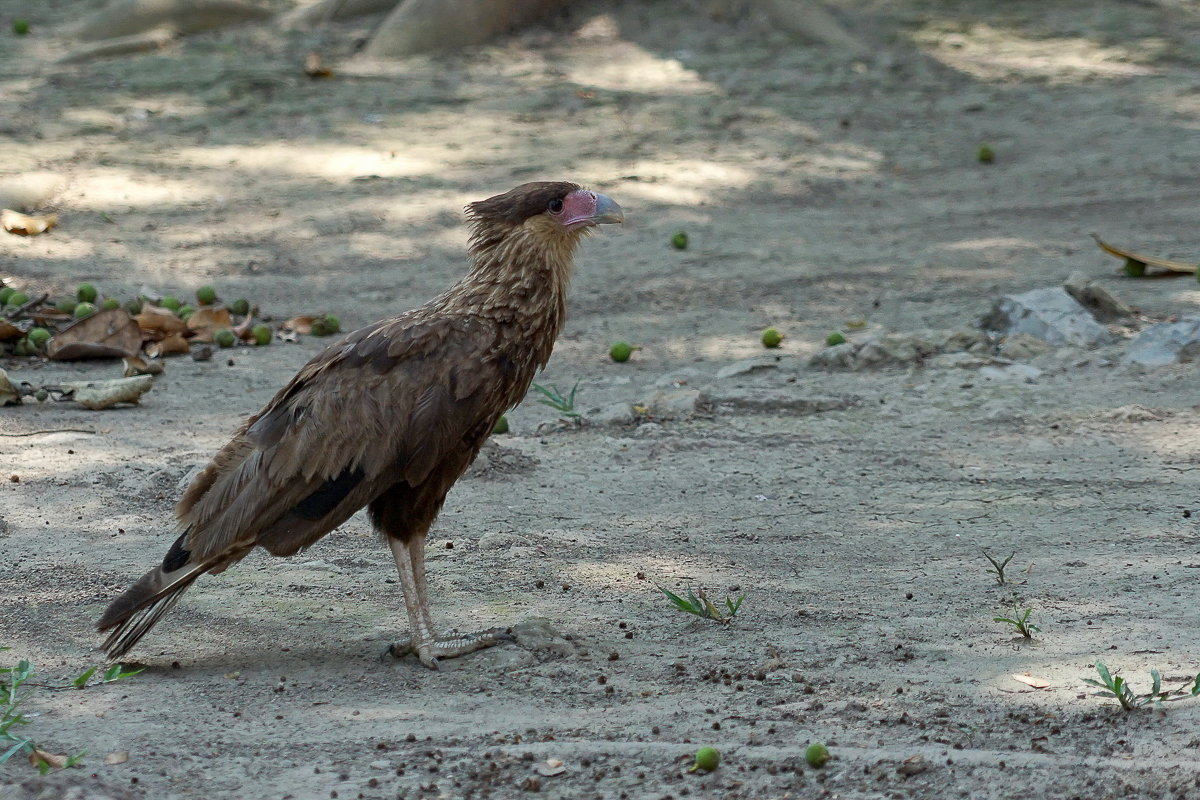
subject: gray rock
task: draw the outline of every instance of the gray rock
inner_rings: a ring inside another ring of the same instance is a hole
[[[857,362],[855,356],[861,344],[853,342],[846,342],[841,344],[827,347],[813,355],[809,362],[810,367],[837,369],[854,369]]]
[[[632,404],[625,402],[620,402],[606,406],[588,414],[587,418],[590,423],[600,426],[616,426],[630,424],[634,418]]]
[[[718,370],[715,377],[722,380],[768,370],[778,370],[778,364],[775,360],[753,359],[748,359],[732,363]]]
[[[707,398],[714,408],[749,412],[785,414],[799,416],[846,409],[856,405],[860,398],[853,396],[838,397],[834,396],[811,397],[780,390],[746,389],[714,389]]]
[[[1050,352],[1056,348],[1046,341],[1026,333],[1016,333],[1006,337],[999,347],[999,354],[1005,358],[1016,360],[1027,360]]]
[[[1192,317],[1173,323],[1160,323],[1146,328],[1131,341],[1124,359],[1126,363],[1144,366],[1160,366],[1178,362],[1190,362],[1200,357],[1200,317]]]
[[[915,364],[942,353],[974,352],[982,355],[990,352],[990,344],[985,334],[978,330],[958,329],[954,330],[935,330],[907,333],[893,333],[875,332],[866,338],[828,347],[814,355],[809,362],[809,366],[829,368],[858,370],[876,367]]]
[[[698,413],[705,413],[708,409],[708,400],[705,394],[695,389],[678,389],[657,392],[647,401],[641,404],[646,408],[649,416],[656,419],[668,420],[691,417]]]
[[[1097,322],[1090,312],[1061,287],[1051,287],[1013,295],[1006,295],[997,300],[991,311],[981,322],[981,327],[1009,335],[1024,333],[1044,340],[1054,345],[1072,345],[1091,348],[1112,343],[1116,338],[1109,330]]]
[[[1109,290],[1095,282],[1082,272],[1074,271],[1062,286],[1075,300],[1091,312],[1096,319],[1107,322],[1132,317],[1136,314],[1135,310],[1115,296]]]

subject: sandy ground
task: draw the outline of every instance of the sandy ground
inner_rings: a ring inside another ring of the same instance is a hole
[[[550,27],[463,56],[372,67],[351,57],[376,20],[329,28],[322,46],[338,75],[312,83],[298,69],[317,37],[258,26],[190,38],[164,53],[61,68],[51,26],[98,4],[0,0],[0,173],[54,170],[70,180],[49,205],[63,220],[51,235],[0,240],[0,269],[21,284],[62,294],[86,278],[113,295],[215,286],[226,298],[246,294],[275,316],[328,310],[352,328],[425,301],[463,272],[462,205],[534,178],[576,178],[623,204],[628,224],[589,240],[579,258],[568,323],[543,382],[578,387],[584,411],[645,399],[674,383],[736,400],[690,420],[545,431],[555,412],[529,400],[452,494],[428,546],[435,615],[447,627],[514,626],[520,641],[426,670],[414,659],[378,659],[407,626],[390,558],[361,516],[296,558],[255,557],[198,585],[133,655],[143,674],[107,687],[33,695],[29,734],[53,752],[88,751],[81,767],[44,778],[16,759],[0,775],[0,797],[183,798],[683,797],[1200,797],[1200,699],[1127,715],[1083,685],[1097,657],[1146,692],[1154,668],[1175,688],[1200,671],[1195,518],[1200,432],[1194,365],[1142,370],[1122,366],[1120,347],[1039,355],[1034,382],[988,380],[977,370],[922,366],[840,374],[806,367],[829,331],[857,318],[891,331],[971,327],[999,293],[1049,286],[1082,269],[1155,319],[1197,311],[1195,280],[1129,281],[1090,242],[1089,231],[1166,256],[1197,258],[1196,189],[1200,175],[1200,7],[1194,2],[848,2],[839,9],[873,54],[857,62],[826,46],[796,43],[755,20],[713,21],[696,3],[615,3],[586,7]],[[95,414],[55,403],[0,410],[0,643],[5,663],[30,658],[45,683],[61,683],[99,660],[93,623],[108,600],[165,553],[180,482],[324,344],[308,336],[299,343],[224,353],[206,364],[176,358],[140,407]],[[695,622],[669,608],[656,586],[747,598],[732,625]],[[0,361],[17,380],[116,377],[119,366]],[[769,368],[721,379],[718,369],[765,354],[756,337],[770,323],[788,335]],[[703,743],[721,748],[725,763],[711,775],[687,775],[688,755]],[[1030,641],[991,621],[1017,604],[1042,630]],[[806,743],[827,741],[835,758],[821,771],[802,764]],[[1014,557],[1003,587],[987,571],[980,549]],[[644,346],[623,366],[605,355],[617,337]],[[32,36],[9,36],[14,16],[31,18]],[[974,158],[983,141],[996,148],[991,166]],[[687,251],[668,245],[677,228],[691,235]],[[548,758],[564,762],[560,775],[538,774]],[[839,410],[803,415],[816,398]],[[1037,691],[1011,675],[1045,679]]]

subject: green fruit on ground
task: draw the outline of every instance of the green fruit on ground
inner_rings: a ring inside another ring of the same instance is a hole
[[[200,305],[211,305],[216,301],[217,297],[215,290],[212,286],[206,285],[199,288],[196,293],[197,300]]]
[[[256,345],[270,345],[272,340],[272,333],[269,327],[264,324],[258,324],[253,327],[252,332]]]
[[[177,311],[183,305],[175,296],[164,296],[159,303],[160,307],[173,311]]]
[[[229,309],[231,313],[242,316],[249,314],[250,308],[248,300],[244,298],[238,298],[230,304]]]
[[[29,343],[27,338],[22,338],[17,343],[14,350],[15,355],[19,357],[27,357],[33,355],[34,353]]]
[[[35,393],[35,397],[38,402],[45,402],[49,399],[50,395],[48,391],[44,389],[40,389]]]
[[[324,322],[327,334],[332,335],[338,333],[340,330],[340,321],[336,316],[330,315],[326,315],[324,318]]]
[[[192,305],[183,305],[175,312],[178,317],[185,319],[195,312],[196,310]]]
[[[761,338],[763,346],[767,348],[773,348],[778,347],[784,337],[775,327],[769,327],[763,331]]]
[[[834,331],[827,336],[825,341],[827,346],[833,346],[845,343],[847,341],[841,332]]]
[[[59,312],[69,314],[73,313],[75,307],[78,301],[66,298],[64,298],[55,302],[55,307]]]
[[[41,349],[51,337],[50,331],[41,327],[36,327],[31,329],[27,335],[27,338],[34,347]]]
[[[694,765],[687,771],[692,772],[699,770],[710,772],[716,769],[720,763],[720,754],[714,747],[702,747],[696,752]]]
[[[114,310],[120,308],[120,302],[115,298],[109,297],[104,300],[103,307],[104,310]]]
[[[493,429],[493,434],[503,434],[509,432],[509,425],[506,416],[502,415],[497,421]]]
[[[215,335],[215,341],[219,347],[224,348],[233,347],[236,341],[236,336],[230,329],[220,329]]]
[[[829,751],[823,743],[816,742],[811,744],[806,748],[805,755],[805,760],[810,767],[817,768],[821,768],[829,761],[830,757]]]
[[[7,299],[6,305],[16,307],[22,306],[29,301],[28,295],[20,291],[14,291]]]
[[[12,287],[4,287],[0,289],[0,307],[6,304],[10,296],[16,292]]]
[[[311,323],[310,330],[311,335],[318,336],[326,336],[329,332],[325,320],[322,318],[318,318]]]
[[[84,303],[94,303],[98,295],[96,287],[89,283],[83,283],[78,286],[76,296],[79,302]]]
[[[22,18],[18,18],[13,21],[13,33],[20,36],[28,34],[30,29],[30,23],[26,20]]]
[[[133,315],[141,314],[143,302],[140,298],[135,298],[125,302],[125,307],[128,312]]]
[[[688,235],[683,231],[678,231],[672,236],[671,243],[674,248],[681,250],[686,249],[688,245]]]
[[[1144,277],[1146,265],[1144,263],[1132,258],[1127,258],[1124,265],[1124,271],[1128,276],[1137,278]]]
[[[987,144],[981,144],[977,151],[977,158],[980,163],[993,163],[995,158],[995,153],[992,147]]]
[[[97,312],[96,306],[90,302],[82,302],[74,307],[73,316],[77,319],[83,319],[89,317]]]
[[[609,353],[610,357],[614,362],[621,363],[628,361],[634,349],[631,345],[623,341],[618,341],[611,346]]]

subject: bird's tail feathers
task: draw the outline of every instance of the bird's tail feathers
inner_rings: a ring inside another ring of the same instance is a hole
[[[97,629],[102,631],[113,629],[102,646],[110,661],[124,656],[171,608],[196,579],[216,565],[211,563],[191,564],[169,573],[160,565],[147,573],[111,603],[97,624]]]

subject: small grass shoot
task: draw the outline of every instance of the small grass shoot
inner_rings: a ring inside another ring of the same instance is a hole
[[[41,748],[29,737],[22,738],[15,730],[17,725],[27,725],[33,720],[20,709],[31,693],[33,684],[29,683],[29,678],[35,673],[32,664],[26,660],[22,660],[14,667],[0,667],[0,748],[8,747],[0,755],[0,768],[17,753],[26,753],[30,761],[44,774],[52,768],[62,768],[76,766],[87,751],[68,756],[55,755]],[[90,684],[94,686],[108,683],[135,675],[143,670],[126,671],[118,664],[107,669],[100,680]],[[43,687],[53,690],[84,689],[97,671],[97,667],[93,667],[63,686]],[[12,648],[0,647],[1,652]]]
[[[659,589],[663,592],[674,607],[681,611],[695,615],[703,619],[708,619],[727,624],[733,620],[746,596],[745,594],[735,600],[726,597],[724,603],[725,607],[724,611],[710,601],[701,587],[695,594],[689,587],[687,599],[685,599],[660,586]]]
[[[1133,691],[1126,680],[1118,674],[1112,674],[1101,660],[1097,660],[1094,666],[1101,680],[1083,678],[1084,682],[1101,689],[1095,696],[1115,698],[1123,710],[1131,711],[1150,706],[1161,707],[1163,702],[1169,702],[1200,695],[1200,674],[1196,675],[1189,688],[1163,691],[1161,687],[1161,676],[1157,670],[1151,670],[1152,687],[1150,692],[1140,695]]]
[[[997,622],[1007,623],[1011,625],[1024,637],[1028,639],[1032,639],[1032,634],[1036,632],[1041,632],[1040,628],[1029,621],[1031,609],[1027,607],[1022,613],[1018,607],[1015,603],[1011,617],[994,617],[992,621]]]
[[[545,387],[536,383],[532,384],[532,388],[543,396],[538,402],[556,409],[563,416],[569,418],[580,418],[581,414],[575,410],[575,400],[580,381],[576,381],[569,394],[564,396],[557,386]]]
[[[1004,586],[1008,582],[1004,573],[1005,569],[1015,556],[1015,550],[1011,553],[1009,557],[1000,562],[993,558],[985,547],[982,551],[986,559],[991,563],[993,568],[987,569],[987,572],[994,574],[998,585]]]

